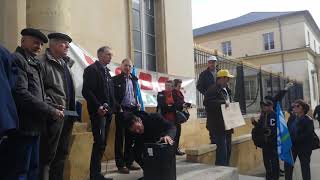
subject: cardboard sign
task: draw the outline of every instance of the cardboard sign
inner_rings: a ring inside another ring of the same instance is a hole
[[[241,112],[240,107],[238,102],[234,102],[229,104],[229,107],[226,108],[224,103],[223,105],[222,103],[221,107],[223,118],[224,118],[225,130],[230,130],[230,129],[245,125],[245,122]]]

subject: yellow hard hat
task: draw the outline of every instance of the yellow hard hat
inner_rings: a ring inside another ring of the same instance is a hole
[[[228,70],[224,69],[220,70],[217,72],[216,78],[217,77],[226,77],[233,78],[234,76],[230,74],[230,72]]]

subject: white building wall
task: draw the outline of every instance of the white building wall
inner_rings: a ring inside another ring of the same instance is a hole
[[[320,46],[319,40],[316,35],[316,34],[312,29],[306,22],[305,24],[305,43],[306,47],[308,44],[310,48],[315,51],[315,52],[319,54],[320,52],[319,50]],[[309,33],[310,44],[309,45],[308,39],[308,31]],[[316,42],[314,45],[314,41]]]

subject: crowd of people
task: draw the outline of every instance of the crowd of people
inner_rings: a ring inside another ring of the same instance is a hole
[[[226,130],[221,109],[221,105],[224,104],[227,106],[232,102],[232,94],[228,85],[229,79],[235,77],[228,72],[228,70],[219,70],[216,63],[218,58],[214,56],[209,56],[207,59],[207,69],[200,74],[197,84],[197,88],[200,93],[204,95],[204,99],[203,104],[206,110],[207,118],[206,126],[209,132],[211,144],[216,144],[217,147],[216,152],[215,165],[226,166],[230,166],[231,146],[231,137],[234,129]],[[286,180],[292,180],[294,164],[292,165],[286,162],[284,164],[284,172],[280,167],[278,151],[277,128],[277,116],[275,111],[277,103],[280,102],[293,84],[289,82],[284,89],[279,91],[275,96],[266,95],[260,103],[261,114],[257,122],[253,117],[252,122],[255,128],[259,128],[257,134],[262,134],[262,143],[258,145],[262,150],[264,164],[266,171],[266,180],[278,180],[280,175],[284,174]],[[311,180],[310,165],[311,156],[312,152],[315,148],[313,120],[308,114],[310,107],[304,100],[299,99],[293,102],[289,110],[290,116],[288,120],[287,125],[292,143],[291,151],[292,153],[293,163],[299,157],[302,175],[303,180]],[[314,118],[318,120],[320,119],[320,106],[317,106],[314,112]],[[320,148],[316,144],[316,148]]]
[[[0,92],[2,113],[0,113],[0,152],[1,156],[0,167],[0,178],[6,180],[62,180],[65,164],[69,151],[69,144],[74,122],[77,118],[76,109],[75,85],[71,68],[74,62],[67,54],[72,38],[66,34],[57,32],[46,35],[37,29],[27,28],[21,31],[21,43],[13,53],[0,46],[1,87]],[[153,143],[161,141],[174,146],[176,155],[184,155],[179,146],[181,131],[181,123],[185,122],[189,116],[187,109],[191,107],[191,103],[186,103],[181,89],[182,79],[167,80],[165,84],[165,89],[157,94],[157,113],[147,113],[141,110],[141,105],[137,96],[138,78],[132,73],[133,63],[128,57],[121,62],[121,73],[112,77],[108,65],[112,61],[113,51],[109,46],[102,46],[97,51],[98,60],[84,69],[82,94],[87,103],[94,140],[90,163],[90,180],[109,180],[101,172],[101,161],[106,148],[109,131],[113,115],[115,115],[115,134],[114,151],[117,169],[119,173],[129,174],[133,170],[144,169],[143,153],[144,143]],[[231,89],[227,86],[230,79],[234,77],[228,70],[217,68],[217,56],[211,56],[207,58],[208,68],[200,74],[196,87],[200,93],[204,95],[204,104],[207,116],[206,126],[209,132],[210,142],[217,145],[215,165],[224,166],[230,166],[231,148],[231,142],[233,130],[226,130],[221,108],[222,103],[227,107],[233,102]],[[288,126],[293,145],[292,150],[293,159],[300,158],[303,180],[310,180],[310,159],[312,152],[312,138],[314,131],[312,119],[307,114],[310,106],[302,100],[297,100],[293,104]],[[290,86],[290,84],[275,97],[266,96],[260,104],[261,114],[258,121],[252,120],[254,126],[263,128],[265,143],[262,148],[264,164],[266,169],[266,179],[270,180],[279,179],[280,166],[277,150],[277,130],[275,108],[276,103],[282,99]],[[293,167],[285,162],[285,176],[286,180],[292,179]],[[48,48],[41,54],[44,43],[49,43]]]
[[[66,34],[57,32],[46,35],[37,29],[27,28],[21,31],[21,44],[17,47],[15,52],[11,53],[3,47],[0,47],[1,77],[1,105],[2,111],[0,125],[0,151],[1,155],[0,168],[0,178],[6,180],[62,180],[65,164],[69,151],[69,144],[74,122],[77,120],[74,76],[70,69],[75,62],[67,55],[72,38]],[[119,173],[129,174],[131,170],[138,170],[143,168],[143,144],[161,141],[176,146],[176,155],[183,155],[178,146],[181,130],[181,124],[176,121],[175,113],[190,107],[190,104],[185,102],[181,88],[182,80],[178,79],[166,82],[166,90],[158,94],[158,113],[147,113],[141,110],[141,106],[137,96],[138,78],[132,73],[133,63],[128,57],[121,62],[121,73],[112,77],[107,66],[111,61],[113,56],[112,49],[106,45],[97,50],[97,61],[85,68],[83,75],[83,83],[82,94],[87,103],[87,108],[89,113],[94,140],[90,163],[90,180],[103,180],[112,178],[105,178],[101,172],[101,161],[106,148],[110,125],[114,113],[116,127],[114,149],[116,164]],[[44,43],[49,43],[48,48],[42,53]],[[133,165],[135,160],[139,166]],[[165,95],[162,100],[161,95]]]

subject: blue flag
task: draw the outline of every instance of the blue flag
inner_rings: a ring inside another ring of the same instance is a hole
[[[291,150],[292,144],[288,128],[283,114],[279,102],[277,102],[276,110],[277,120],[277,147],[279,158],[284,161],[293,166],[294,164]]]
[[[140,105],[141,111],[144,111],[144,106],[142,97],[141,92],[140,86],[138,82],[136,88],[138,102]],[[137,76],[136,68],[134,67],[133,66],[132,73],[133,75]]]

